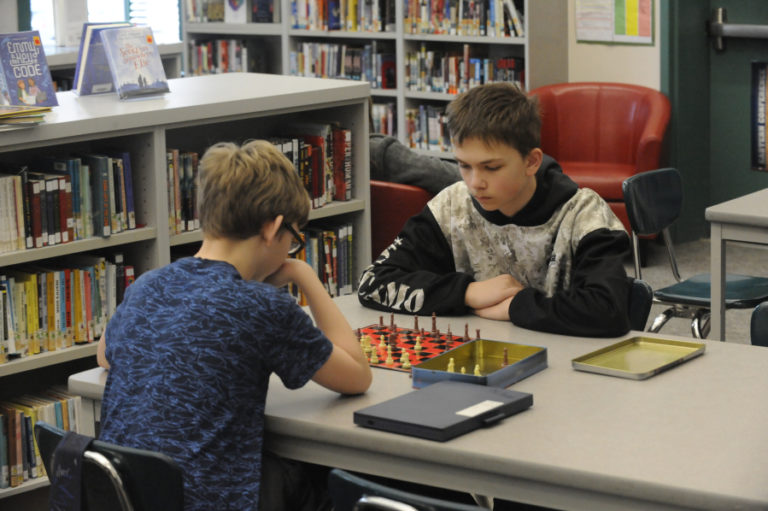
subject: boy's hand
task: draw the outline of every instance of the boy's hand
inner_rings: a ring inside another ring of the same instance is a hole
[[[507,321],[510,319],[509,312],[509,307],[513,297],[510,297],[494,305],[479,309],[475,309],[471,312],[480,317],[486,319]]]
[[[514,296],[525,287],[519,281],[509,274],[504,274],[486,280],[470,283],[465,294],[465,304],[476,311],[490,308],[499,305],[505,302],[508,306]],[[508,318],[508,314],[505,308],[504,312]]]
[[[282,287],[290,283],[294,283],[301,288],[305,286],[308,278],[316,277],[314,270],[304,261],[288,258],[284,262],[275,272],[267,277],[264,282],[272,285],[276,287]]]

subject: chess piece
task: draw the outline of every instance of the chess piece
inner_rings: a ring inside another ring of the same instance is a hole
[[[502,367],[504,367],[508,366],[508,349],[506,348],[504,348],[503,353],[503,358]]]
[[[408,353],[407,351],[403,350],[403,354],[401,358],[402,359],[402,363],[401,367],[404,369],[410,369],[411,365]]]
[[[414,315],[414,329],[415,331],[419,331],[418,315]]]
[[[482,374],[480,370],[480,365],[478,364],[476,364],[474,370],[474,375],[477,376],[482,376]]]
[[[377,349],[372,349],[371,351],[371,355],[370,362],[373,364],[379,364],[378,351]]]
[[[387,345],[387,356],[385,362],[388,365],[393,365],[394,361],[392,355],[392,347],[391,345]]]
[[[466,374],[466,370],[465,366],[461,366],[460,370],[461,374]]]
[[[447,372],[451,372],[451,373],[455,372],[455,364],[454,359],[452,356],[449,360],[447,368]]]
[[[418,356],[422,350],[421,340],[421,336],[417,336],[416,339],[415,345],[414,346],[414,350],[417,355]]]

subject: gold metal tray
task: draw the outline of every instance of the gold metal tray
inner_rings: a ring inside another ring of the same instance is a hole
[[[573,359],[572,364],[574,369],[584,371],[639,380],[648,378],[704,353],[705,349],[705,343],[681,341],[644,337],[634,337]]]
[[[420,388],[444,380],[452,380],[504,388],[547,367],[547,349],[543,347],[483,339],[475,339],[412,367],[413,387]],[[453,362],[452,371],[447,367]]]

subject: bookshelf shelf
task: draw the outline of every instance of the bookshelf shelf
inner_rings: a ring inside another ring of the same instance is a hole
[[[31,162],[35,157],[72,152],[96,152],[119,148],[131,153],[137,223],[146,226],[105,237],[91,238],[53,246],[0,254],[0,274],[15,266],[44,260],[56,264],[59,258],[76,254],[108,254],[119,251],[136,270],[136,276],[170,262],[172,249],[202,240],[200,230],[170,236],[168,226],[168,190],[166,150],[172,146],[201,153],[213,143],[220,141],[243,142],[248,139],[279,136],[279,127],[305,121],[336,122],[350,130],[352,141],[352,197],[350,201],[332,202],[310,213],[310,221],[336,218],[353,226],[352,271],[358,276],[371,259],[369,197],[368,103],[369,85],[361,82],[302,78],[288,80],[276,74],[232,73],[169,80],[170,93],[142,101],[120,101],[115,94],[79,97],[70,91],[56,94],[60,105],[46,116],[46,122],[35,129],[6,132],[0,142],[0,153],[10,162]],[[30,391],[29,385],[44,379],[64,383],[72,364],[89,364],[98,347],[95,342],[10,360],[0,365],[0,400]],[[36,479],[11,489],[0,490],[0,499],[45,486],[48,480]]]
[[[278,74],[290,74],[291,65],[298,59],[292,57],[292,52],[301,52],[303,43],[317,43],[324,45],[364,46],[376,44],[377,50],[393,54],[396,73],[396,89],[371,88],[372,102],[381,104],[394,120],[395,134],[401,142],[409,144],[408,130],[414,110],[427,105],[434,109],[441,109],[454,98],[454,94],[419,93],[409,90],[405,78],[408,53],[418,51],[423,44],[436,53],[455,53],[466,45],[471,56],[494,59],[510,57],[523,60],[524,68],[524,87],[530,89],[543,85],[568,81],[567,18],[567,2],[563,0],[518,0],[517,4],[523,13],[524,37],[514,37],[453,35],[423,33],[412,33],[406,29],[404,0],[395,1],[394,31],[379,32],[335,30],[311,30],[294,28],[292,24],[292,0],[274,0],[276,9],[282,13],[282,22],[234,24],[219,22],[186,22],[186,10],[183,15],[182,31],[188,63],[191,41],[202,34],[212,37],[229,38],[235,36],[257,39],[272,35],[269,46],[264,51],[268,72]],[[437,153],[447,158],[447,153]]]
[[[154,239],[157,232],[155,228],[145,227],[119,233],[106,238],[98,237],[35,249],[7,253],[0,255],[0,267],[33,262],[73,254],[119,246],[134,243],[141,241]]]
[[[88,343],[90,344],[77,345],[67,348],[62,348],[55,351],[47,352],[29,356],[9,361],[0,365],[0,377],[2,377],[47,367],[53,365],[94,355],[96,354],[97,347],[97,343]]]
[[[208,23],[186,23],[185,28],[186,32],[192,34],[236,35],[246,36],[250,35],[271,36],[281,36],[284,27],[278,23],[234,23],[210,22]]]
[[[41,488],[43,488],[49,485],[49,481],[47,477],[38,477],[40,478],[31,479],[16,487],[0,489],[0,499],[10,497]]]

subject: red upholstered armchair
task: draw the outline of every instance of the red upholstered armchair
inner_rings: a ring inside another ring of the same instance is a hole
[[[433,196],[429,191],[416,186],[375,180],[370,180],[371,208],[372,256],[374,261],[385,248],[389,246],[396,237],[408,219],[422,210],[426,204]]]
[[[664,93],[645,87],[618,83],[576,82],[543,86],[529,92],[539,98],[542,116],[541,146],[544,152],[557,160],[565,172],[581,187],[591,188],[606,200],[629,232],[630,228],[623,199],[622,184],[625,179],[637,173],[660,167],[660,151],[670,115],[670,104]]]

